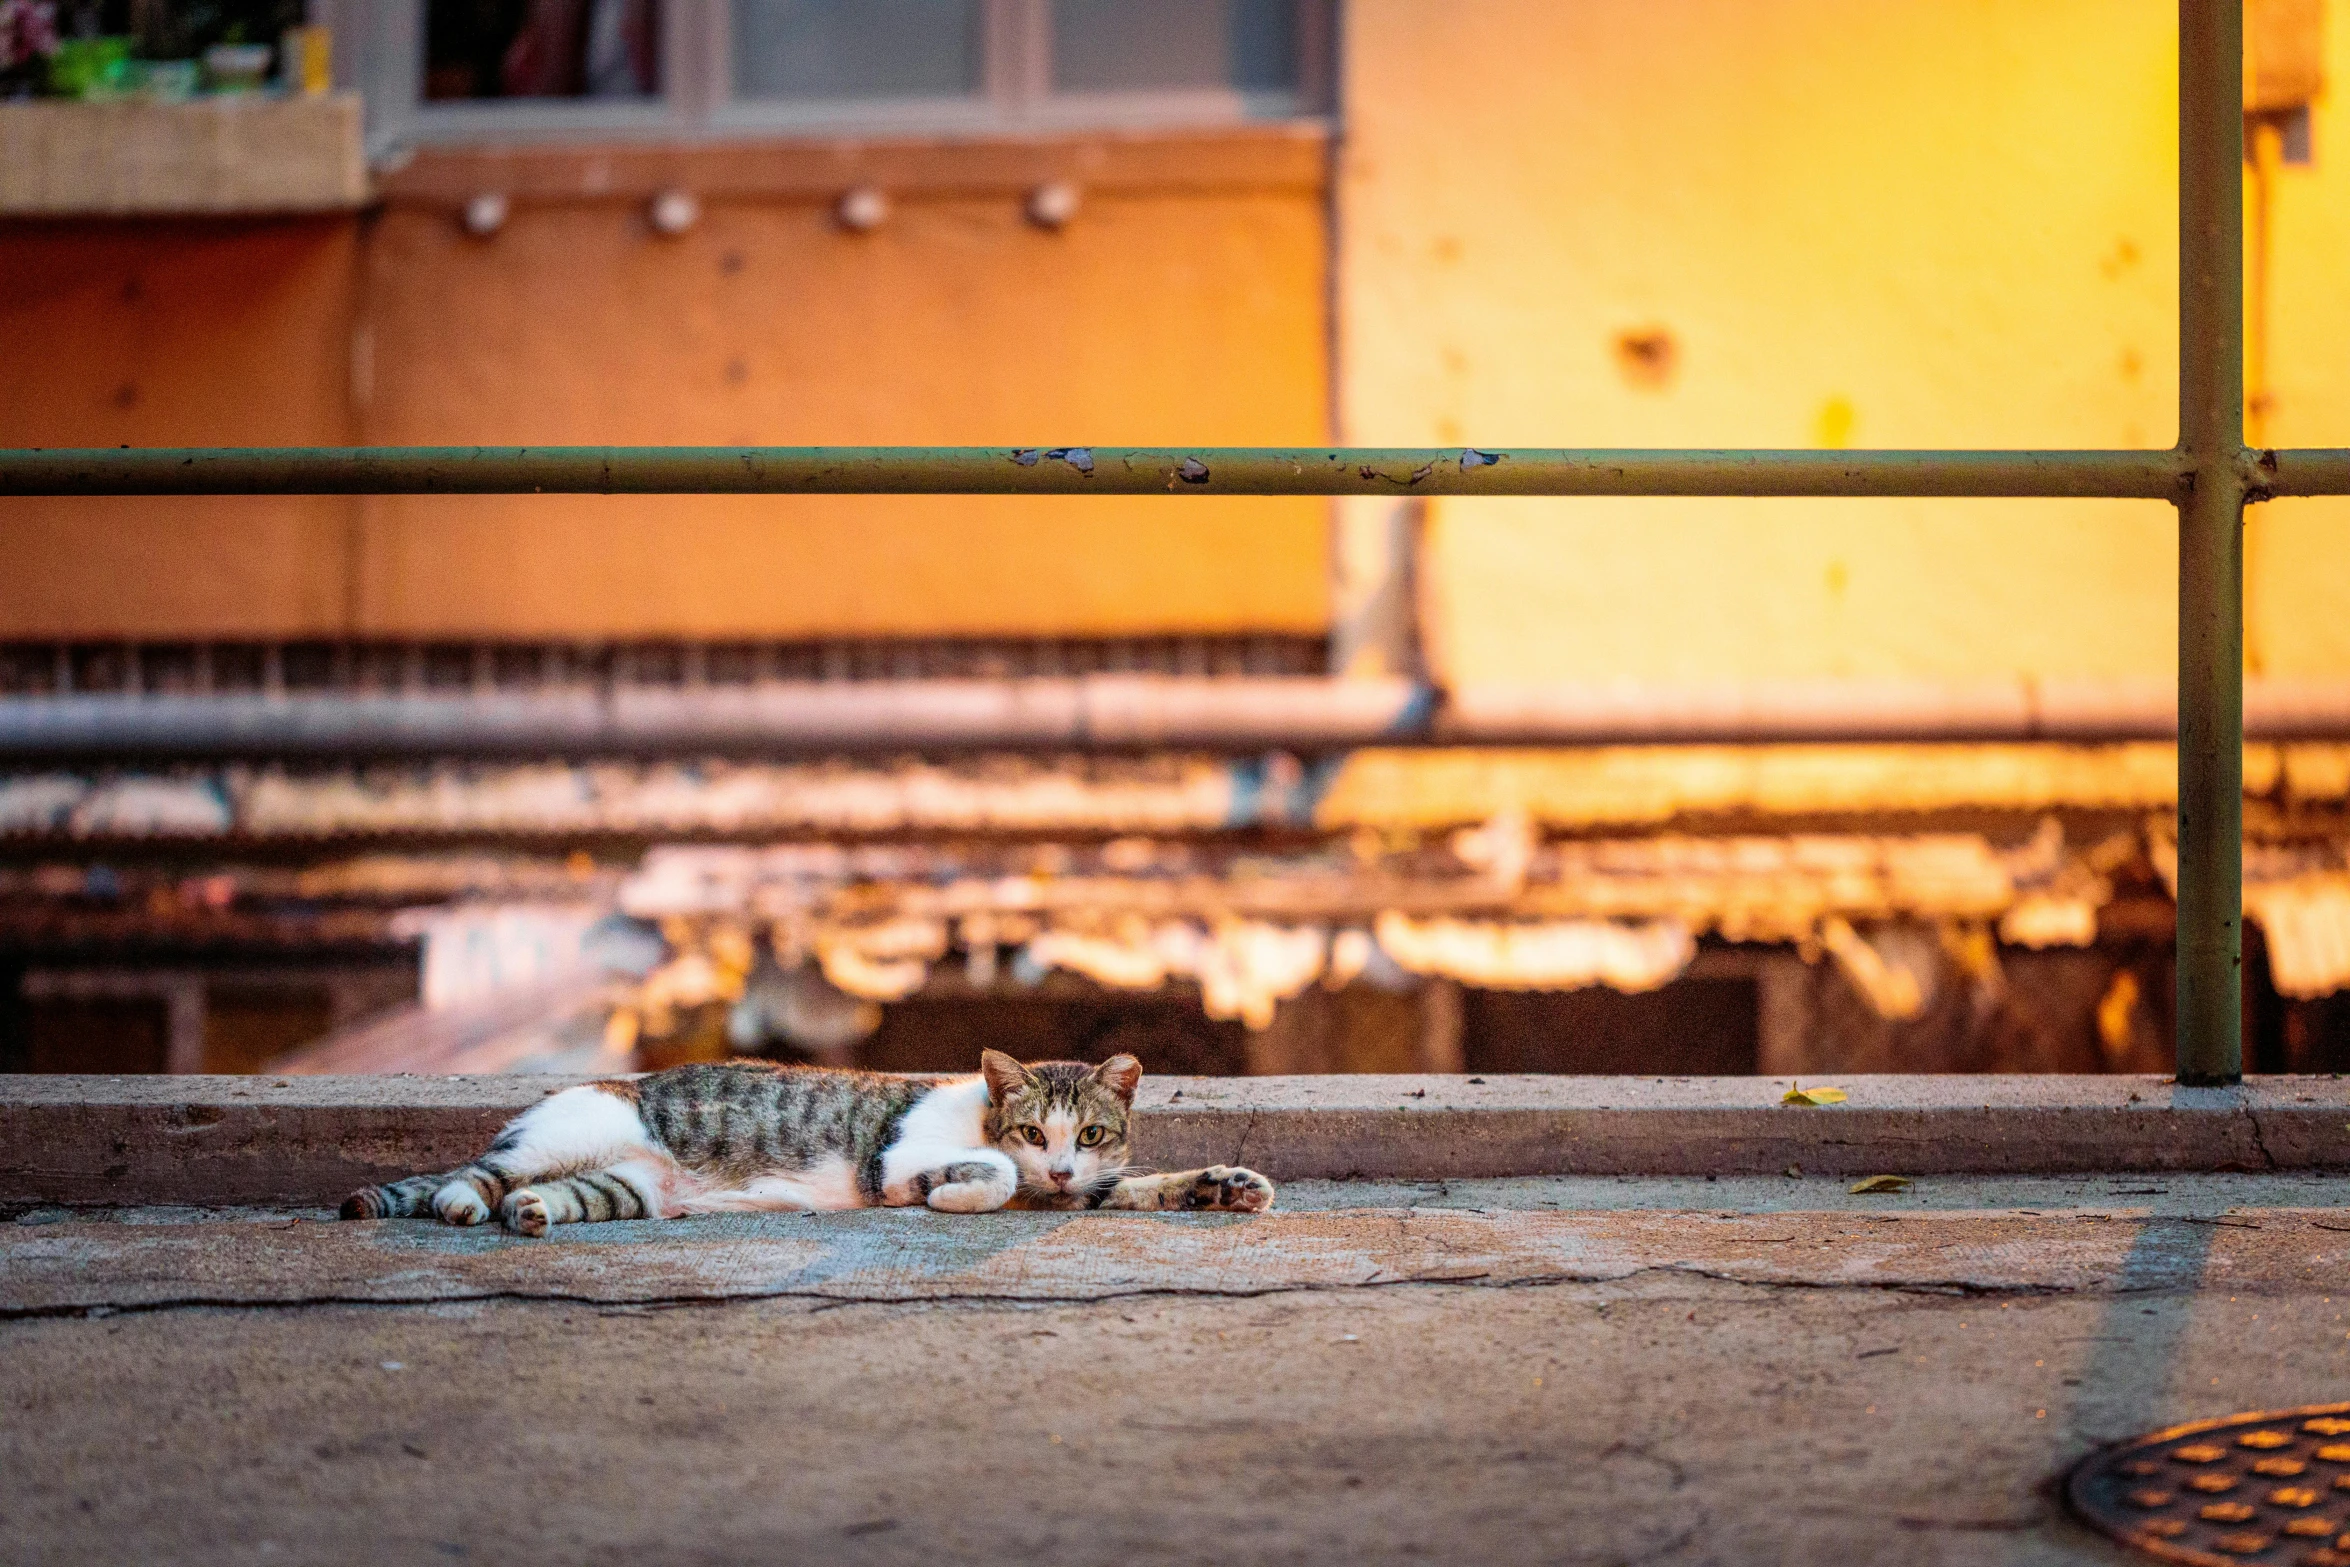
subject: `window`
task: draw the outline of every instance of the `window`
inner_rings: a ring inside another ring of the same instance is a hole
[[[733,94],[738,101],[926,100],[970,98],[983,90],[981,39],[985,8],[975,0],[732,0],[730,48]]]
[[[597,99],[647,99],[659,94],[660,0],[621,0],[617,3],[531,3],[527,0],[430,0],[426,11],[421,96],[429,102],[449,102],[512,98]]]
[[[1055,0],[1051,6],[1051,78],[1056,91],[1079,92],[1224,89],[1278,92],[1297,85],[1297,5],[1287,0]]]
[[[327,8],[368,98],[370,148],[379,156],[418,142],[588,134],[679,136],[809,132],[977,131],[1196,124],[1317,114],[1327,107],[1333,0],[338,0]]]

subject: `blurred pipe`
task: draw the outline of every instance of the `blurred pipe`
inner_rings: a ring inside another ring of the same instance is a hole
[[[424,696],[97,696],[0,698],[0,759],[668,754],[796,755],[910,750],[1331,749],[1384,744],[1578,744],[2170,740],[2176,733],[2176,694],[2161,680],[1992,680],[1973,682],[1799,679],[1700,684],[1633,682],[1460,687],[1444,698],[1408,679],[1102,677],[1065,679],[815,682],[695,689],[623,688],[617,692]],[[2247,733],[2259,739],[2350,737],[2350,682],[2258,679],[2247,685]]]
[[[2075,741],[2169,740],[2177,733],[2175,688],[2163,680],[2015,679],[1954,682],[1822,678],[1674,685],[1633,681],[1571,685],[1455,687],[1449,694],[1433,736],[1440,741],[1550,743],[2051,740]],[[2262,739],[2350,735],[2350,682],[2270,679],[2249,682],[2246,699],[2247,732]]]
[[[1425,501],[1407,497],[1344,497],[1333,499],[1330,527],[1330,672],[1347,677],[1406,676],[1421,673],[1417,560],[1427,507]]]
[[[1329,680],[1317,678],[1201,678],[1106,675],[1066,679],[773,683],[735,688],[622,688],[616,692],[423,696],[90,696],[0,699],[0,757],[280,756],[842,752],[936,748],[1333,747],[1411,739],[1425,727],[1430,695],[1411,680]]]

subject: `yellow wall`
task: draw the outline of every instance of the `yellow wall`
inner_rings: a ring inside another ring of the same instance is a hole
[[[2163,446],[2175,439],[2175,13],[2145,0],[1467,0],[1355,0],[1348,12],[1341,252],[1343,418],[1359,442],[1612,445]],[[2124,502],[1440,501],[1432,509],[1424,583],[1438,664],[1459,682],[1614,676],[1696,680],[1775,675],[2167,675],[2174,659],[2174,535],[2168,507]],[[2317,125],[2318,169],[2288,176],[2280,289],[2297,325],[2280,341],[2280,439],[2350,439],[2350,362],[2337,350],[2350,219],[2350,131],[2329,108]],[[2350,568],[2313,523],[2268,527],[2258,555],[2255,645],[2292,670],[2350,670],[2350,635],[2334,622]],[[1662,388],[1639,385],[1617,365],[1617,334],[1664,331],[1678,344],[1677,371]],[[2350,69],[2336,25],[2334,79]]]
[[[1346,10],[1337,377],[1350,440],[1608,445],[2166,445],[2175,432],[2173,8],[2138,0],[1352,0]],[[1178,148],[1162,173],[1096,191],[1059,235],[1020,219],[1017,181],[990,193],[916,178],[930,151],[904,149],[899,212],[872,236],[835,230],[827,190],[711,193],[702,225],[674,242],[646,232],[639,194],[526,201],[492,242],[464,238],[446,206],[403,197],[364,221],[9,226],[0,233],[0,444],[340,441],[1310,441],[1324,435],[1328,223],[1321,191],[1294,178],[1187,185]],[[1327,619],[1325,509],[1313,501],[487,498],[0,504],[0,635],[1086,633],[1318,629]],[[1439,502],[1423,582],[1439,670],[1459,682],[1612,676],[2168,674],[2173,640],[2172,527],[2167,507],[2097,502]],[[2315,168],[2282,171],[2276,202],[2273,440],[2350,444],[2350,123],[2337,93],[2317,110]],[[2350,673],[2350,504],[2301,501],[2263,509],[2248,544],[2253,667],[2278,674]],[[1624,332],[1669,334],[1677,365],[1661,387],[1627,376],[1614,345]],[[2350,82],[2350,22],[2334,17],[2329,77]]]
[[[2271,406],[2265,434],[2272,445],[2350,446],[2350,199],[2350,11],[2338,3],[2327,6],[2326,77],[2331,89],[2313,110],[2314,164],[2280,168],[2274,194],[2271,263]],[[2255,668],[2281,675],[2337,675],[2350,670],[2350,498],[2280,502],[2255,510],[2247,539],[2248,657]]]

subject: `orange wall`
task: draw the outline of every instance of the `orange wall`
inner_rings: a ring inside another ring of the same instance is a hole
[[[632,206],[588,204],[525,209],[490,243],[471,240],[437,211],[392,210],[367,253],[375,383],[361,421],[368,441],[790,444],[1277,443],[1323,436],[1323,229],[1318,203],[1295,194],[1098,195],[1064,232],[1039,231],[1005,198],[907,199],[876,233],[842,234],[819,203],[713,203],[699,227],[676,241],[650,236]],[[1323,508],[1316,501],[960,498],[516,498],[371,500],[365,513],[358,615],[368,633],[571,630],[588,604],[601,630],[714,634],[1319,629],[1325,617]]]
[[[1056,233],[1024,221],[1017,190],[909,189],[878,232],[845,234],[830,219],[831,190],[707,194],[703,222],[676,240],[649,231],[640,194],[517,200],[509,226],[487,242],[465,236],[446,201],[401,195],[366,219],[244,224],[17,225],[0,232],[0,444],[549,443],[1296,443],[1326,438],[1326,229],[1319,181],[1140,186],[1129,170]],[[622,635],[1041,634],[1320,630],[1326,621],[1326,508],[1311,499],[483,497],[0,503],[0,635]]]
[[[346,219],[276,221],[10,224],[0,230],[0,445],[341,444],[351,437],[347,360],[355,283],[355,226]],[[346,616],[353,507],[343,499],[0,500],[0,635],[274,635],[333,631]]]

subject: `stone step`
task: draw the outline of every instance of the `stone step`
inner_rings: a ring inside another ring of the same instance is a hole
[[[1361,1076],[1146,1079],[1136,1102],[1135,1157],[1159,1169],[1244,1163],[1278,1180],[1552,1175],[1942,1174],[2052,1174],[2128,1171],[2257,1171],[2350,1168],[2350,1084],[2334,1077],[2263,1077],[2232,1088],[2187,1088],[2154,1076],[1861,1076],[1837,1080],[1848,1099],[1825,1107],[1784,1104],[1784,1078]],[[358,1186],[463,1164],[515,1113],[576,1079],[510,1075],[473,1077],[0,1076],[0,1204],[332,1204]]]

